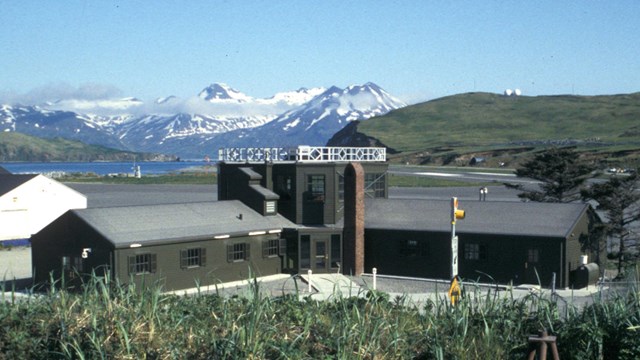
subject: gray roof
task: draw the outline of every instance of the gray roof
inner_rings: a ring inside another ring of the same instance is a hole
[[[227,201],[137,206],[83,209],[79,210],[71,210],[73,214],[82,219],[117,247],[127,247],[133,243],[157,244],[174,242],[210,239],[218,235],[245,236],[252,231],[259,231],[280,230],[284,228],[294,228],[296,225],[280,215],[264,216],[257,213],[238,200]]]
[[[0,196],[5,194],[20,186],[34,178],[38,176],[38,174],[30,174],[20,175],[0,173]]]
[[[474,233],[506,235],[557,237],[564,237],[568,236],[581,216],[588,208],[588,204],[574,203],[503,202],[494,201],[460,201],[459,209],[465,210],[465,219],[458,220],[456,224],[456,233]],[[447,232],[451,230],[450,200],[375,199],[366,202],[365,211],[365,229],[387,229]]]
[[[263,196],[266,200],[277,200],[279,199],[279,195],[278,195],[272,191],[259,185],[249,185],[249,187],[259,194]]]

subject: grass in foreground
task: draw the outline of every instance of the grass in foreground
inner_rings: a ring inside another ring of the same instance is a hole
[[[495,293],[472,289],[456,308],[446,301],[430,300],[419,307],[403,297],[392,299],[384,293],[368,292],[359,297],[338,297],[333,301],[317,301],[292,295],[265,298],[256,283],[246,297],[223,297],[213,294],[198,294],[191,296],[164,295],[159,287],[136,289],[131,286],[110,284],[105,279],[93,277],[81,293],[72,293],[51,288],[48,294],[16,300],[10,295],[0,299],[0,359],[175,359],[413,359],[523,359],[528,351],[527,337],[542,328],[557,336],[561,359],[637,359],[640,355],[640,338],[637,333],[640,322],[640,298],[636,290],[580,309],[570,306],[561,311],[552,299],[536,294],[514,300],[509,293]]]

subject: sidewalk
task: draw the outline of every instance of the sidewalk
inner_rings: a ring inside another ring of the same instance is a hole
[[[305,296],[310,294],[312,299],[319,300],[326,300],[346,297],[359,296],[364,296],[366,289],[362,288],[356,283],[344,275],[336,273],[326,273],[322,274],[312,274],[311,277],[307,274],[301,276],[304,282],[311,287],[311,293],[308,287],[301,290],[300,295]]]

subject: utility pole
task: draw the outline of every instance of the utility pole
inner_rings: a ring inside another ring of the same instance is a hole
[[[459,301],[462,296],[462,290],[458,275],[458,238],[455,232],[456,219],[464,219],[465,215],[464,210],[458,209],[458,201],[457,197],[452,197],[451,202],[451,267],[450,271],[451,279],[451,285],[448,293],[450,298],[451,303],[454,307]]]
[[[452,197],[451,200],[451,269],[450,274],[452,279],[458,275],[458,238],[455,231],[456,229],[456,220],[460,219],[464,219],[465,215],[465,211],[458,208],[458,201],[457,197]]]

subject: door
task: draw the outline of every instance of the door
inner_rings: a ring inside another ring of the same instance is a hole
[[[527,248],[526,260],[524,264],[524,272],[523,283],[537,285],[542,285],[540,283],[538,269],[540,254],[540,250],[536,248]]]
[[[313,250],[312,259],[312,272],[323,273],[327,272],[329,263],[328,249],[328,245],[326,240],[314,240],[312,250]]]

